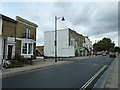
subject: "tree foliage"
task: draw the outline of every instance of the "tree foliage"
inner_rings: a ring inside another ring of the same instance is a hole
[[[120,52],[120,47],[115,47],[114,51],[116,52]]]
[[[113,41],[109,38],[103,38],[103,39],[93,45],[94,50],[99,51],[114,51],[114,46],[115,46],[114,42],[111,42]]]

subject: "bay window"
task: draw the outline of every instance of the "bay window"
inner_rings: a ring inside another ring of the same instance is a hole
[[[33,43],[22,43],[21,51],[22,49],[21,53],[22,52],[21,54],[26,55],[33,55]]]

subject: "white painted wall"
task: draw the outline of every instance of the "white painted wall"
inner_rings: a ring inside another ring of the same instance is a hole
[[[57,56],[60,57],[67,57],[74,56],[74,46],[69,46],[69,30],[65,29],[67,30],[58,30],[57,33]],[[45,32],[44,35],[44,55],[48,57],[54,57],[55,55],[55,51],[54,40],[55,32],[53,31],[48,31],[50,32]]]
[[[0,18],[0,35],[2,35],[2,18]]]
[[[45,32],[44,35],[44,55],[49,57],[53,57],[55,55],[54,52],[55,51],[54,48],[54,32],[50,31],[52,32]]]
[[[58,45],[58,49],[57,47],[58,52],[57,50],[58,54],[58,57],[65,57],[74,56],[74,46],[69,46],[69,30],[59,30],[58,33],[58,38],[57,36],[58,40],[57,38],[58,42],[57,41]]]

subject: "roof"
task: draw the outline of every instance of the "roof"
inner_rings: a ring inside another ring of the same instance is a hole
[[[0,18],[3,18],[1,19],[6,20],[11,22],[16,23],[16,20],[13,19],[4,15],[0,14]]]
[[[16,21],[19,21],[30,25],[36,27],[38,27],[37,24],[36,24],[25,19],[21,17],[17,16],[16,17]]]

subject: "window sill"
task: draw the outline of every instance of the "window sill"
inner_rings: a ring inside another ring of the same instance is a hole
[[[21,54],[21,56],[27,56],[32,55],[34,54]]]

